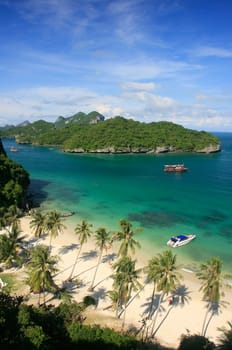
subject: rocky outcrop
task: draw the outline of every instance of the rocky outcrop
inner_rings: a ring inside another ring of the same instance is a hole
[[[197,151],[199,153],[208,153],[206,154],[220,152],[221,150],[221,145],[219,144],[217,145],[210,145],[202,149]]]
[[[178,152],[182,152],[180,151],[175,149],[175,147],[171,146],[157,146],[156,148],[134,147],[118,147],[116,148],[112,146],[108,147],[107,147],[99,149],[95,149],[86,151],[85,149],[81,148],[67,149],[63,150],[64,152],[71,153],[79,153],[110,154],[158,154],[163,153]],[[195,152],[200,153],[212,153],[219,152],[221,151],[221,147],[220,145],[212,146],[214,145],[210,145],[202,149]]]

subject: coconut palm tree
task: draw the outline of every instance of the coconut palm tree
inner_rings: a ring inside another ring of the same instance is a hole
[[[156,287],[157,292],[160,292],[159,298],[159,302],[154,316],[151,328],[151,338],[155,335],[158,329],[154,331],[154,329],[159,311],[162,303],[166,294],[173,293],[176,288],[180,285],[180,279],[181,277],[178,271],[178,267],[176,263],[176,255],[172,254],[171,250],[166,250],[151,259],[148,265],[149,266],[148,271],[148,279],[152,280]]]
[[[205,336],[210,322],[213,316],[218,312],[220,300],[223,295],[221,288],[223,286],[222,265],[223,265],[222,260],[218,257],[213,257],[205,263],[201,264],[199,270],[196,275],[201,281],[201,285],[200,289],[203,293],[203,300],[207,302],[208,304],[207,310],[203,324],[202,331],[202,335]],[[209,315],[208,321],[206,320]]]
[[[46,226],[46,215],[44,214],[40,211],[34,211],[32,214],[32,219],[30,222],[30,228],[32,228],[34,232],[35,237],[36,237],[40,238],[45,232]]]
[[[52,239],[57,237],[66,227],[65,226],[62,222],[63,219],[61,214],[56,211],[50,211],[47,215],[45,226],[50,236],[50,241],[49,246],[51,250],[51,243]]]
[[[119,256],[124,257],[128,255],[129,251],[129,249],[133,255],[135,252],[135,248],[141,248],[140,244],[134,237],[135,231],[136,233],[139,229],[132,230],[132,225],[129,221],[122,219],[124,220],[120,220],[121,231],[116,232],[113,236],[111,240],[117,240],[121,243],[118,254]]]
[[[9,226],[9,227],[13,225],[18,225],[19,227],[19,220],[17,210],[17,206],[15,205],[11,205],[7,210],[6,212],[2,213],[0,221],[0,227],[5,227]]]
[[[92,232],[91,230],[92,224],[89,224],[86,220],[82,220],[80,224],[78,224],[75,228],[75,232],[78,236],[79,241],[80,245],[75,261],[69,277],[68,280],[71,281],[72,279],[73,274],[82,249],[84,242],[85,244],[90,236],[91,236]]]
[[[100,250],[97,265],[94,274],[93,279],[91,285],[89,289],[92,290],[94,289],[94,284],[98,269],[102,258],[104,248],[106,251],[111,240],[110,232],[107,232],[105,228],[98,228],[95,233],[95,239],[96,245]]]
[[[132,260],[130,256],[126,256],[121,258],[115,263],[113,267],[115,271],[113,278],[114,282],[113,283],[114,290],[118,292],[118,300],[117,305],[118,307],[117,314],[119,318],[123,311],[124,313],[124,317],[123,319],[122,328],[124,327],[125,321],[126,309],[127,305],[130,300],[133,291],[138,291],[141,287],[139,280],[139,276],[141,269],[136,270],[135,267],[136,260]],[[122,311],[120,314],[119,311]]]
[[[21,232],[21,231],[17,223],[16,222],[9,228],[11,229],[7,229],[7,233],[0,235],[0,261],[3,261],[8,268],[14,265],[15,263],[18,267],[19,266],[21,265],[23,261],[23,257],[21,253],[25,250],[24,247],[24,242],[25,236],[20,236]]]
[[[57,270],[56,265],[58,261],[58,257],[50,255],[50,251],[49,247],[42,245],[38,245],[32,250],[31,255],[31,260],[27,263],[26,267],[28,275],[27,282],[33,292],[38,292],[39,295],[38,303],[40,307],[40,296],[42,292],[44,296],[44,305],[45,303],[45,291],[55,292],[57,289],[52,276]]]

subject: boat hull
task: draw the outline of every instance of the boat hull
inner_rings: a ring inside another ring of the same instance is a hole
[[[194,239],[196,238],[196,235],[190,234],[192,235],[185,235],[172,237],[167,241],[167,245],[173,248],[175,248],[180,247],[189,243]]]

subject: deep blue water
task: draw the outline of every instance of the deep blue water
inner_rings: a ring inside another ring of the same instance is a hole
[[[118,221],[123,218],[130,220],[134,227],[141,227],[143,231],[136,236],[141,242],[144,252],[148,257],[166,248],[166,242],[171,235],[190,233],[195,233],[198,237],[191,244],[175,250],[178,256],[179,262],[191,267],[197,263],[205,261],[213,256],[219,256],[223,259],[226,270],[230,269],[232,258],[232,217],[231,213],[232,195],[232,133],[217,133],[222,142],[222,152],[208,155],[200,154],[121,155],[86,155],[64,154],[56,148],[38,147],[26,145],[17,145],[19,152],[10,152],[10,146],[15,145],[14,140],[3,139],[3,145],[9,157],[21,164],[30,173],[31,181],[31,190],[34,194],[35,201],[41,202],[41,207],[47,210],[55,208],[61,212],[76,211],[75,215],[69,219],[74,224],[85,218],[96,227],[103,226],[110,230],[119,228]],[[183,162],[189,168],[188,172],[180,174],[163,173],[163,164]]]

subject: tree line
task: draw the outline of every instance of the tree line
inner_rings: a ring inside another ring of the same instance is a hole
[[[133,227],[132,223],[124,219],[119,222],[120,229],[115,232],[109,232],[103,227],[94,230],[92,225],[85,220],[77,224],[74,230],[78,239],[78,245],[75,259],[68,278],[60,287],[55,284],[55,276],[57,269],[58,256],[52,256],[52,242],[65,228],[62,215],[56,211],[44,212],[34,209],[31,213],[30,226],[37,240],[46,235],[50,236],[49,246],[38,244],[29,246],[21,234],[20,223],[17,217],[13,216],[4,233],[0,236],[0,260],[3,269],[23,265],[27,276],[25,281],[29,286],[31,291],[38,293],[38,307],[28,305],[23,302],[23,297],[15,298],[4,292],[4,286],[0,295],[1,313],[0,329],[1,333],[0,342],[3,346],[11,344],[12,348],[17,344],[19,350],[21,345],[30,349],[59,349],[65,343],[68,349],[74,349],[77,344],[81,346],[99,346],[103,349],[161,349],[160,345],[153,342],[160,328],[168,315],[180,301],[181,274],[177,261],[177,256],[169,249],[157,254],[149,260],[146,266],[138,268],[137,261],[133,257],[141,245],[135,236],[137,229]],[[177,350],[206,349],[231,349],[232,329],[232,323],[228,323],[229,328],[223,330],[218,347],[206,337],[208,327],[212,319],[218,312],[221,305],[222,288],[224,281],[221,258],[214,257],[205,263],[201,263],[196,274],[201,284],[202,297],[207,306],[205,318],[202,323],[202,329],[199,335],[184,335]],[[116,333],[108,329],[101,329],[97,326],[91,327],[83,324],[84,316],[88,317],[87,307],[96,302],[90,293],[97,287],[95,282],[99,267],[102,262],[103,252],[107,255],[109,249],[115,242],[119,243],[116,261],[112,265],[112,289],[106,292],[111,302],[109,306],[115,313],[115,318],[122,318],[122,332],[125,336]],[[66,286],[71,282],[78,285],[81,281],[77,279],[76,274],[83,246],[91,238],[95,239],[98,255],[98,261],[94,271],[88,294],[81,302],[73,301],[70,291]],[[152,283],[153,287],[150,304],[141,320],[141,327],[134,331],[133,338],[125,332],[126,314],[127,308],[145,287],[146,283]],[[62,301],[58,307],[48,305],[45,297],[48,292]],[[163,303],[168,300],[169,306],[162,320],[157,322]],[[145,281],[140,280],[145,275]],[[187,296],[182,294],[182,298]]]

